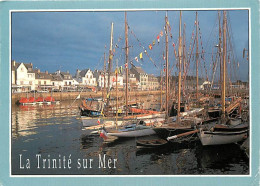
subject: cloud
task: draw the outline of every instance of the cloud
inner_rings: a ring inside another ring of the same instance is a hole
[[[115,59],[119,59],[120,66],[124,64],[124,12],[32,12],[18,13],[12,13],[12,59],[32,62],[40,68],[47,68],[48,71],[54,71],[61,66],[65,69],[70,69],[74,71],[78,68],[95,68],[103,65],[97,65],[99,64],[104,52],[108,53],[110,38],[111,21],[114,21],[114,44],[118,43],[119,48],[116,50]],[[144,50],[139,45],[139,40],[144,47],[148,47],[164,27],[165,23],[165,11],[135,11],[127,13],[128,23],[130,28],[129,33],[130,57],[128,58],[132,59]],[[238,58],[241,59],[242,50],[248,44],[248,30],[247,11],[243,10],[229,11],[233,34],[233,40]],[[198,11],[199,17],[200,29],[203,45],[206,52],[211,53],[212,49],[217,42],[218,32],[218,25],[215,25],[217,16],[217,11]],[[176,65],[173,53],[172,43],[175,42],[177,50],[179,30],[179,11],[168,11],[168,15],[171,27],[171,32],[174,38],[169,40],[170,63]],[[186,49],[190,46],[191,34],[194,29],[195,11],[183,11],[182,21],[186,24]],[[148,50],[149,54],[159,67],[160,65],[165,45],[165,39],[161,38],[160,45],[155,45],[152,51]],[[143,65],[144,70],[150,73],[159,74],[160,70],[159,71],[146,56]],[[207,55],[206,64],[208,69],[211,61],[211,55]],[[246,76],[246,71],[240,74]],[[122,40],[117,42],[121,36]],[[107,48],[103,48],[106,44]],[[174,67],[174,71],[178,70]]]

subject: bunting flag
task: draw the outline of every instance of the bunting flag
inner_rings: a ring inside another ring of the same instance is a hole
[[[163,37],[163,31],[161,31],[160,34],[161,37]]]
[[[126,62],[125,64],[125,68],[128,68],[128,64]]]
[[[157,38],[158,44],[160,41],[160,36],[158,34]]]
[[[152,49],[152,45],[150,43],[149,48],[151,51]]]
[[[164,63],[164,72],[166,72],[166,65]]]
[[[174,46],[174,50],[175,58],[177,58],[177,53],[175,48]]]
[[[154,47],[155,43],[155,41],[154,39],[152,44],[153,44]]]
[[[97,120],[98,125],[100,125],[100,119]]]
[[[143,57],[142,51],[139,55],[139,57],[142,61]]]
[[[112,80],[114,83],[116,80],[114,76]]]
[[[120,66],[119,71],[120,74],[123,73],[123,68],[124,67]]]
[[[115,72],[116,76],[118,73],[118,69],[116,67]]]
[[[175,47],[175,43],[173,42],[172,46]]]
[[[138,57],[135,57],[135,59],[138,63]]]

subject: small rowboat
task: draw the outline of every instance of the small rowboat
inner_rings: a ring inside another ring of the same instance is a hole
[[[162,139],[152,139],[150,140],[138,140],[136,141],[136,145],[140,147],[153,148],[159,147],[163,146],[167,144],[167,141]]]

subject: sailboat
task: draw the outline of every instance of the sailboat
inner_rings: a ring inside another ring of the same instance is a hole
[[[187,132],[193,131],[196,125],[201,123],[202,119],[194,117],[182,117],[181,110],[181,78],[182,50],[182,46],[181,25],[181,21],[182,13],[180,10],[179,34],[179,45],[178,52],[179,60],[178,58],[179,63],[178,88],[178,100],[177,117],[169,117],[168,114],[169,114],[168,109],[168,56],[168,18],[166,14],[165,20],[166,24],[165,23],[166,47],[166,99],[166,104],[165,108],[166,112],[166,119],[164,124],[158,127],[155,127],[154,130],[158,136],[164,139],[169,138],[167,137],[172,136]],[[202,111],[199,109],[197,110],[188,114],[194,114],[198,112],[196,111]],[[182,115],[187,115],[188,113],[184,114]]]
[[[230,125],[230,118],[226,118],[228,117],[227,113],[228,113],[230,109],[226,109],[225,104],[226,95],[225,91],[226,71],[226,34],[227,24],[226,11],[223,11],[223,43],[222,64],[222,90],[221,94],[222,98],[222,116],[220,122],[220,124],[212,124],[201,127],[198,134],[201,142],[203,146],[212,145],[220,145],[234,143],[241,141],[247,138],[248,130],[248,123],[242,123],[242,120],[237,119],[236,125]],[[239,104],[239,101],[236,102]]]
[[[137,137],[151,135],[155,134],[155,132],[152,127],[156,124],[160,125],[164,120],[164,119],[152,116],[155,114],[156,116],[156,114],[160,115],[161,113],[153,111],[147,111],[142,109],[138,109],[128,108],[128,47],[128,31],[127,18],[127,14],[125,11],[125,27],[126,59],[126,66],[125,64],[126,70],[126,110],[125,115],[126,113],[126,118],[130,119],[130,121],[126,125],[118,127],[117,114],[116,117],[116,129],[109,129],[107,128],[102,130],[100,136],[106,139],[110,137]],[[135,119],[131,116],[127,115],[129,111],[134,111],[138,113],[141,113],[141,115],[134,116],[135,118],[139,117],[143,119],[137,120],[133,120],[131,121],[131,119]]]

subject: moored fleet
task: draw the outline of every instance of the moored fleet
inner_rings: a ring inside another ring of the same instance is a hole
[[[180,11],[177,65],[178,65],[177,92],[171,88],[169,83],[170,77],[168,69],[168,38],[170,31],[168,17],[166,12],[164,29],[165,35],[165,77],[160,79],[165,82],[165,92],[161,87],[160,105],[160,109],[144,109],[140,103],[129,100],[128,87],[125,88],[125,94],[120,103],[117,94],[118,89],[116,88],[114,97],[108,96],[111,90],[108,88],[103,90],[105,95],[99,98],[85,98],[79,106],[83,129],[91,131],[90,133],[102,137],[105,142],[110,142],[124,138],[137,138],[136,145],[143,147],[156,148],[161,147],[168,143],[191,143],[195,141],[200,141],[203,146],[222,145],[234,143],[241,143],[249,137],[249,109],[248,96],[229,91],[227,95],[226,75],[228,73],[226,68],[227,58],[227,41],[229,37],[227,35],[227,11],[219,11],[219,15],[222,13],[223,23],[219,25],[218,62],[220,63],[220,73],[221,91],[217,98],[211,86],[207,92],[200,92],[198,85],[198,62],[199,58],[198,43],[198,14],[196,11],[196,36],[193,41],[196,45],[197,81],[196,91],[184,90],[185,77],[186,73],[184,69],[186,61],[185,56],[185,49],[182,42],[184,37],[181,29],[182,25],[182,12]],[[128,82],[128,34],[127,12],[125,15],[125,51],[126,59],[125,64],[126,78],[126,82]],[[113,63],[113,22],[111,25],[111,40],[109,52],[109,65]],[[141,136],[157,135],[157,138],[148,140],[138,139]],[[108,80],[111,68],[108,66]],[[90,118],[92,122],[88,122]]]

